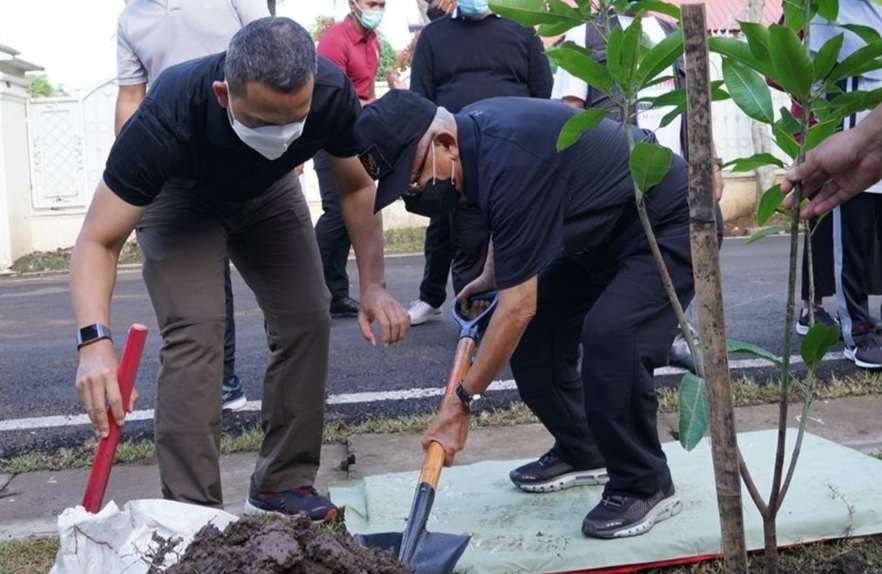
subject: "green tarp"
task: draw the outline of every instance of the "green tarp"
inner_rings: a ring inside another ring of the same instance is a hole
[[[600,500],[601,487],[580,487],[558,493],[530,494],[517,490],[508,480],[508,471],[525,461],[491,461],[445,469],[428,526],[429,531],[470,534],[472,538],[456,572],[483,573],[560,572],[633,564],[643,564],[720,552],[719,524],[709,442],[707,438],[689,453],[676,442],[663,445],[684,507],[681,514],[655,527],[650,533],[636,538],[608,541],[585,539],[580,532],[581,519]],[[779,543],[783,545],[882,532],[882,461],[807,433],[791,489],[779,515]],[[360,481],[331,485],[332,501],[346,507],[346,524],[351,533],[402,531],[419,473],[410,472],[366,477]],[[762,494],[767,495],[771,482],[776,434],[775,430],[739,434],[739,444]],[[761,518],[744,490],[743,495],[749,549],[760,549],[763,543]],[[792,446],[796,432],[790,431],[788,445]]]

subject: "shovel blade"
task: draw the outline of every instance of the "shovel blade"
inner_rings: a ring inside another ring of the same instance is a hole
[[[441,533],[434,533],[423,531],[417,545],[416,550],[411,564],[415,569],[416,574],[453,574],[456,563],[464,552],[470,540],[469,536]],[[389,532],[363,535],[354,535],[356,542],[365,547],[391,551],[398,555],[402,539],[402,533]]]

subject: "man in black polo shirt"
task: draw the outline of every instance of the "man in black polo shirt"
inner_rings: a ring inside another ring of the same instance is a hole
[[[445,398],[440,412],[424,440],[441,442],[448,455],[448,464],[466,440],[470,400],[484,391],[516,349],[521,361],[511,361],[517,383],[522,385],[517,365],[534,367],[527,376],[547,373],[547,398],[533,409],[561,446],[585,469],[607,467],[609,478],[602,501],[584,517],[582,531],[589,537],[614,538],[641,534],[681,509],[656,429],[657,400],[652,378],[653,368],[664,364],[676,321],[636,213],[625,130],[632,129],[636,140],[655,140],[651,132],[607,120],[584,134],[578,143],[561,154],[555,151],[560,128],[576,111],[559,102],[519,98],[493,98],[468,106],[455,115],[410,92],[392,92],[364,110],[357,127],[372,142],[360,156],[370,174],[379,179],[377,210],[402,194],[409,210],[439,215],[451,211],[461,200],[477,203],[491,232],[491,247],[483,274],[460,294],[460,302],[476,291],[499,288],[499,305],[485,334],[478,358],[452,398]],[[646,197],[647,208],[676,289],[685,307],[693,295],[688,220],[686,163],[676,155],[670,173]],[[574,382],[579,342],[583,347],[581,380],[586,404],[579,410],[560,398],[552,376]],[[555,322],[554,337],[531,334],[531,321]]]
[[[307,206],[292,170],[322,149],[327,150],[337,181],[344,215],[358,258],[362,304],[358,319],[364,336],[373,344],[372,321],[382,324],[384,344],[400,342],[409,324],[405,310],[384,291],[382,220],[372,212],[376,190],[358,160],[354,125],[361,106],[349,81],[333,64],[316,56],[312,38],[302,27],[287,18],[263,18],[246,25],[232,39],[227,52],[179,64],[162,73],[136,113],[118,136],[73,252],[71,275],[72,300],[80,337],[76,389],[99,435],[107,435],[106,406],[120,425],[130,405],[122,405],[116,379],[117,359],[107,330],[118,252],[134,228],[144,256],[143,273],[162,334],[161,364],[155,414],[155,441],[164,497],[213,507],[223,504],[218,461],[221,424],[220,389],[225,312],[222,276],[227,253],[254,292],[265,317],[270,359],[264,383],[262,421],[265,435],[252,479],[246,510],[288,513],[306,512],[317,521],[333,516],[337,510],[311,487],[319,465],[329,338],[329,300]]]

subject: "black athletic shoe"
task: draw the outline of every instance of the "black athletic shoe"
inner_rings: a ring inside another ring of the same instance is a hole
[[[641,498],[617,494],[604,494],[602,500],[584,518],[582,526],[583,534],[588,537],[608,539],[630,537],[645,534],[657,523],[672,517],[682,511],[682,503],[671,486],[668,491],[660,491],[650,498]]]
[[[815,306],[815,320],[816,324],[822,324],[830,326],[838,325],[838,321],[832,316],[822,307]],[[810,328],[809,322],[808,309],[802,308],[800,315],[796,323],[795,331],[801,336],[805,336],[809,332]]]
[[[854,347],[848,346],[844,349],[844,356],[853,361],[856,366],[866,369],[882,369],[882,339],[874,333],[862,337]]]
[[[330,314],[332,318],[336,318],[357,317],[359,309],[359,302],[349,297],[344,298],[332,301],[330,307]]]
[[[303,513],[307,515],[315,522],[323,522],[332,520],[337,516],[338,508],[326,498],[322,496],[311,486],[304,486],[276,493],[258,493],[252,477],[249,496],[244,508],[245,514],[275,514],[287,516]]]
[[[543,455],[536,461],[526,464],[511,471],[509,475],[511,481],[519,488],[527,492],[535,493],[561,491],[576,486],[588,486],[605,484],[609,480],[606,470],[600,462],[596,467],[587,469],[578,469],[561,459],[553,448]]]
[[[240,381],[236,375],[232,375],[222,386],[222,410],[227,412],[240,410],[247,405],[247,399]]]

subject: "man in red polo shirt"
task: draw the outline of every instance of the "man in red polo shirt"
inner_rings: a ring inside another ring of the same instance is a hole
[[[375,31],[382,21],[386,0],[349,0],[350,13],[346,18],[329,29],[321,38],[317,50],[318,54],[336,64],[352,82],[363,105],[375,99],[375,78],[379,65],[380,43]],[[327,156],[322,151],[313,160],[319,183],[323,212],[316,225],[316,233],[323,266],[325,281],[332,298],[330,310],[332,317],[355,317],[358,313],[358,302],[349,297],[349,281],[346,266],[351,243],[343,218]]]

